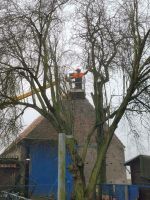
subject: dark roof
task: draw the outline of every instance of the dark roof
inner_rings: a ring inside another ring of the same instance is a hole
[[[127,166],[131,166],[129,165],[139,159],[140,160],[142,158],[146,158],[150,160],[150,156],[146,155],[137,155],[137,156],[125,162],[126,167]]]

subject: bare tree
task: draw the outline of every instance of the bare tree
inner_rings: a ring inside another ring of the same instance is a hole
[[[60,85],[60,75],[61,68],[59,66],[60,59],[61,56],[58,51],[59,41],[58,35],[61,30],[61,25],[59,17],[59,11],[61,8],[67,1],[55,1],[48,1],[43,3],[43,1],[38,1],[33,5],[23,6],[25,5],[17,5],[16,2],[10,1],[4,1],[3,5],[5,9],[1,17],[1,25],[0,29],[1,33],[1,58],[0,62],[1,66],[1,108],[11,105],[20,105],[33,108],[50,118],[54,126],[64,130],[64,127],[60,128],[61,124],[66,123],[59,116],[61,123],[56,120],[57,116],[57,110],[59,110],[59,103],[63,89]],[[33,92],[31,104],[25,100],[21,102],[15,97],[24,92],[26,86]],[[52,102],[49,101],[46,91],[47,87],[51,87],[50,91],[51,93]],[[40,91],[39,94],[37,87]]]
[[[149,47],[150,43],[149,14],[145,10],[145,6],[149,5],[136,0],[130,1],[131,2],[126,1],[119,4],[115,3],[115,10],[110,10],[110,5],[106,2],[102,0],[96,0],[94,1],[78,1],[80,6],[78,10],[78,14],[80,17],[79,35],[84,46],[82,44],[83,51],[86,55],[85,64],[92,67],[94,92],[92,94],[93,101],[95,108],[97,136],[97,158],[86,189],[87,198],[92,199],[94,189],[102,172],[103,161],[105,157],[106,153],[115,131],[120,121],[126,112],[134,112],[138,113],[147,112],[149,115],[150,107],[149,101],[150,93],[150,87],[149,83],[150,77],[150,64]],[[109,85],[113,90],[113,78],[118,75],[119,92],[118,95],[112,94]],[[86,151],[92,134],[91,132],[85,146],[83,155],[86,155]],[[115,101],[116,105],[114,106],[113,100],[115,96],[119,97]],[[111,5],[114,5],[113,1]]]
[[[9,116],[10,120],[13,119],[14,124],[16,127],[16,119],[18,119],[18,114],[21,115],[26,108],[32,108],[34,109],[50,121],[58,133],[63,132],[68,135],[72,135],[72,123],[73,117],[68,104],[66,108],[64,99],[67,98],[67,86],[64,80],[62,61],[65,55],[65,52],[61,50],[63,23],[61,17],[62,11],[68,0],[47,0],[45,1],[39,0],[32,2],[27,2],[20,4],[12,0],[2,1],[1,7],[0,24],[0,88],[1,86],[0,95],[0,100],[1,118],[6,112],[8,115],[8,108],[12,109],[19,108],[23,112],[16,113],[13,117]],[[83,169],[80,164],[81,160],[77,152],[75,139],[71,137],[68,141],[67,144],[69,150],[72,158],[72,172],[75,178],[74,182],[76,197],[78,199],[84,198],[83,193],[84,184],[83,175]],[[26,89],[30,90],[32,95],[30,99],[24,98]],[[9,122],[7,118],[4,119]]]

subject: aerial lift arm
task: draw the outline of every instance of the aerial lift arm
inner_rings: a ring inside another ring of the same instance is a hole
[[[2,103],[0,103],[0,109],[4,109],[5,108],[7,104],[11,104],[11,101],[13,104],[13,102],[22,100],[26,98],[32,96],[30,95],[36,94],[40,92],[41,92],[40,88],[35,88],[37,89],[33,90],[30,91],[17,96],[11,97],[10,96],[10,100],[8,100]],[[53,82],[52,85],[48,84],[46,85],[45,89],[47,89],[51,87],[53,85],[54,86],[55,84],[55,82]]]
[[[28,92],[27,92],[15,97],[13,97],[14,100],[18,100],[18,101],[26,98],[31,96],[32,95],[40,92],[40,89],[38,88],[34,89],[36,90],[32,90]],[[46,89],[50,88],[52,86],[49,84],[47,84],[45,88]],[[55,85],[55,82],[51,83],[54,85]]]

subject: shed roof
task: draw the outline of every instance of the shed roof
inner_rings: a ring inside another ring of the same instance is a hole
[[[141,158],[148,159],[150,160],[150,156],[146,155],[138,155],[133,158],[125,162],[125,165],[128,166],[129,166],[134,162],[138,160],[139,160],[143,159]]]
[[[1,156],[0,159],[0,170],[6,169],[7,168],[11,168],[9,169],[13,168],[17,169],[19,166],[20,161],[19,161],[17,157],[5,157]]]

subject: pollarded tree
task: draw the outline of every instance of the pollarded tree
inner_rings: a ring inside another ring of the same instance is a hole
[[[106,153],[115,131],[120,121],[127,111],[139,113],[146,112],[149,116],[150,106],[149,102],[150,92],[150,53],[149,49],[150,43],[149,13],[146,9],[147,4],[137,0],[129,1],[122,1],[120,4],[112,1],[108,3],[108,2],[101,0],[97,0],[95,1],[78,1],[79,5],[78,13],[80,21],[79,25],[79,35],[85,57],[85,61],[86,65],[91,66],[93,75],[93,90],[92,97],[95,108],[97,136],[97,158],[86,189],[86,194],[89,199],[92,199],[93,192],[97,182],[103,180],[97,180],[102,176],[103,163]],[[116,91],[113,91],[115,86],[113,80],[117,77],[119,86],[119,92],[117,93],[118,99],[113,100],[116,95]],[[83,153],[86,154],[86,150],[91,134],[88,140]]]
[[[17,120],[19,116],[21,116],[26,108],[30,108],[34,109],[50,121],[58,133],[63,132],[72,136],[72,130],[73,120],[72,109],[69,109],[69,106],[66,107],[64,99],[67,95],[67,85],[65,80],[64,82],[64,68],[62,65],[65,56],[65,52],[62,48],[62,32],[63,28],[62,13],[64,6],[67,4],[68,0],[37,0],[33,2],[25,1],[23,4],[12,0],[6,0],[1,3],[0,28],[0,85],[1,89],[0,94],[0,103],[1,117],[4,117],[4,113],[8,114],[2,121],[7,121],[6,130],[7,134],[11,132],[7,128],[8,122],[11,120],[12,134],[18,122]],[[83,172],[84,166],[82,160],[77,151],[76,146],[76,140],[72,137],[67,141],[67,145],[72,158],[72,166],[70,168],[74,178],[74,187],[75,199],[85,199],[85,182]],[[30,98],[24,98],[27,89],[31,91],[32,94]],[[13,109],[15,112],[10,115],[8,111]],[[19,108],[18,112],[15,111]]]
[[[58,133],[63,132],[69,135],[72,135],[72,116],[69,110],[65,107],[64,99],[67,92],[66,84],[64,84],[64,69],[62,66],[62,61],[65,55],[65,51],[62,48],[62,37],[63,23],[62,19],[63,17],[62,12],[65,5],[67,4],[68,0],[38,0],[31,2],[26,1],[21,3],[11,0],[1,1],[0,28],[0,88],[1,86],[0,95],[0,101],[1,117],[4,117],[4,113],[8,113],[2,121],[6,120],[8,122],[13,120],[13,125],[12,123],[13,131],[17,123],[16,120],[19,114],[20,116],[26,108],[32,108],[34,109],[50,121]],[[80,174],[80,171],[77,165],[79,160],[75,147],[76,141],[73,138],[68,141],[68,147],[72,156],[73,163],[76,168],[74,172]],[[23,93],[25,93],[28,88],[32,93],[30,99],[26,98],[22,100]],[[14,109],[19,106],[20,112],[10,116],[8,112],[11,108]],[[78,181],[75,180],[75,185],[78,189]]]

